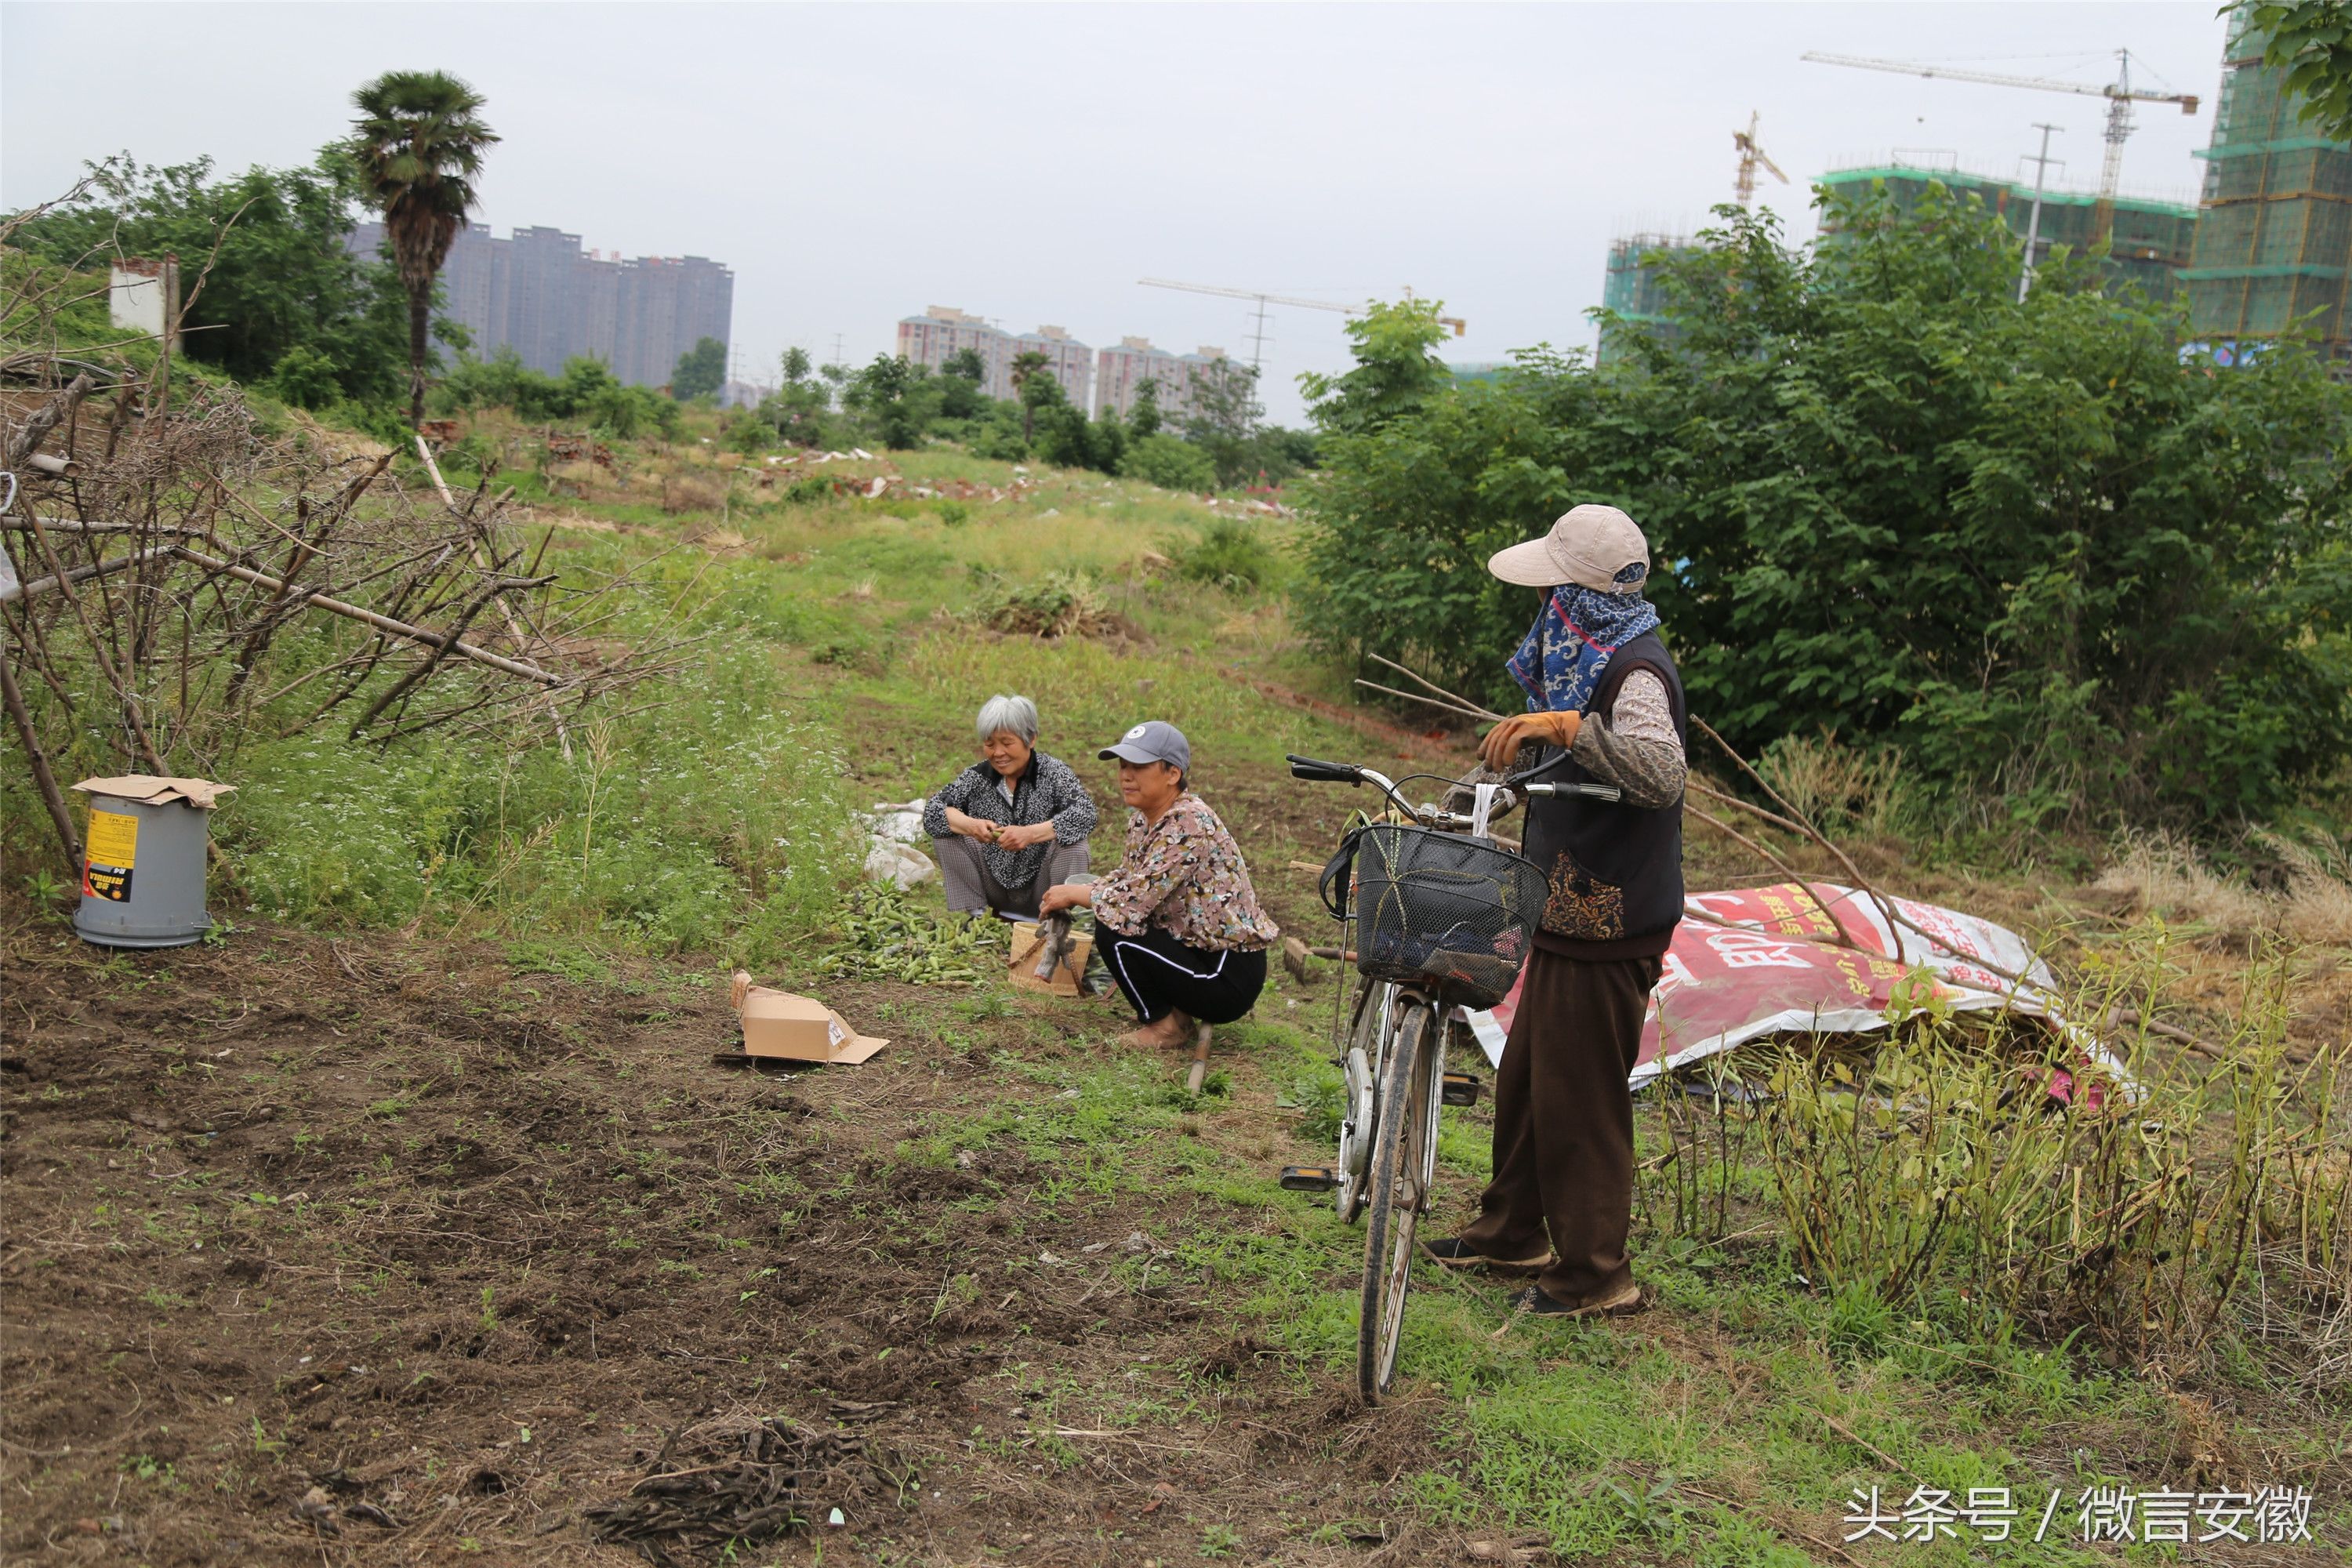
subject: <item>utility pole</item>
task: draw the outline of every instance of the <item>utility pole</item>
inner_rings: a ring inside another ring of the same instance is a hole
[[[1265,331],[1268,299],[1264,294],[1255,297],[1255,309],[1252,315],[1254,329],[1249,335],[1253,349],[1251,363],[1254,375],[1262,369],[1264,346],[1268,340]]]
[[[2063,128],[2042,122],[2035,122],[2035,127],[2042,132],[2040,153],[2032,160],[2037,170],[2018,294],[2018,302],[2022,304],[2028,295],[2035,269],[2035,253],[2047,169],[2051,162],[2048,153],[2051,135]]]
[[[844,334],[835,331],[832,363],[835,364],[843,363],[844,353],[843,347]]]

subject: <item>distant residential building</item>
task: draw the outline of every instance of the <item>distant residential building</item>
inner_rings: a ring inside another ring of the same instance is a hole
[[[1014,353],[1038,353],[1046,355],[1045,370],[1060,383],[1069,403],[1082,412],[1089,406],[1089,395],[1094,366],[1094,353],[1087,344],[1075,341],[1064,328],[1042,324],[1034,332],[1023,335],[1014,341]]]
[[[510,238],[496,238],[488,225],[469,225],[459,230],[442,268],[446,316],[468,330],[477,353],[486,358],[500,348],[512,348],[528,368],[558,374],[568,359],[581,355],[604,361],[618,379],[633,384],[656,387],[669,383],[678,359],[704,337],[730,342],[732,270],[702,257],[622,258],[583,249],[579,237],[545,226],[514,229]],[[373,256],[383,243],[383,226],[373,222],[358,226],[349,242],[354,252]]]
[[[1124,337],[1118,346],[1099,351],[1095,369],[1097,415],[1108,411],[1124,419],[1130,415],[1141,384],[1148,379],[1155,384],[1155,398],[1164,416],[1175,420],[1192,412],[1194,388],[1212,365],[1221,365],[1228,359],[1224,349],[1203,345],[1195,353],[1181,355],[1153,346],[1146,337]]]
[[[1049,373],[1058,381],[1070,403],[1083,410],[1089,398],[1093,351],[1059,326],[1040,326],[1034,332],[1014,336],[982,318],[952,307],[930,306],[923,315],[905,317],[898,323],[897,353],[903,359],[939,373],[951,357],[969,348],[978,353],[984,372],[979,388],[987,396],[1011,400],[1017,395],[1012,382],[1013,362],[1023,352],[1045,353]]]

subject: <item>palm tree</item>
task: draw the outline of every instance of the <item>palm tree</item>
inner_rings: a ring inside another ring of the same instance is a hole
[[[1034,438],[1034,407],[1024,389],[1030,381],[1046,371],[1051,363],[1049,356],[1040,351],[1029,350],[1017,353],[1011,363],[1009,380],[1016,396],[1023,403],[1024,443]]]
[[[476,197],[474,186],[486,148],[500,140],[478,115],[485,99],[459,79],[436,71],[389,71],[355,91],[352,100],[360,112],[349,145],[366,189],[383,217],[396,268],[410,307],[411,425],[423,421],[431,293],[440,268]]]

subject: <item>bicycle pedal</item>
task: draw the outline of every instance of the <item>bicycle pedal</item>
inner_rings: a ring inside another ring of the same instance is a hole
[[[1473,1106],[1478,1102],[1482,1089],[1482,1082],[1472,1075],[1448,1072],[1444,1075],[1441,1090],[1441,1103],[1453,1106]]]
[[[1341,1180],[1337,1171],[1328,1167],[1286,1166],[1282,1171],[1278,1184],[1285,1191],[1324,1192],[1335,1189]]]

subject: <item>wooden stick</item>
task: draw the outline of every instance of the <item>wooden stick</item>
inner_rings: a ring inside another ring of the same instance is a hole
[[[441,647],[444,635],[384,616],[319,593],[305,595],[305,604],[370,626],[385,634],[433,649]],[[460,640],[453,642],[449,651],[478,663],[551,687],[568,685],[568,678],[523,662],[507,658]],[[187,561],[264,588],[279,589],[285,586],[280,580],[183,546],[172,546],[172,552]]]
[[[82,401],[96,384],[87,372],[77,374],[58,394],[27,417],[7,441],[5,461],[0,461],[0,467],[12,471],[24,468],[26,459],[59,424],[71,421]]]
[[[1421,703],[1459,715],[1474,719],[1491,718],[1481,711],[1461,707],[1450,702],[1383,686],[1360,678],[1355,678],[1353,684],[1406,700]]]
[[[81,848],[70,815],[37,733],[14,675],[7,651],[0,648],[0,697],[18,731],[37,787],[56,827],[71,873],[79,879],[81,867]]]
[[[1439,687],[1403,665],[1377,654],[1367,653],[1367,657],[1382,665],[1403,675],[1427,689],[1465,710],[1491,721],[1499,721],[1503,716],[1486,710],[1470,700]]]
[[[113,559],[75,566],[27,583],[22,583],[0,591],[0,603],[9,603],[64,587],[71,584],[142,564],[159,556],[173,553],[176,546],[163,545]]]
[[[419,434],[415,437],[415,447],[446,507],[454,514],[461,515],[477,532],[470,547],[475,563],[486,572],[491,569],[480,542],[480,525],[471,523],[472,503],[478,502],[489,477],[486,474],[467,510],[461,514],[424,437]],[[529,652],[531,646],[503,593],[494,597],[517,649]],[[565,759],[571,760],[573,753],[567,729],[551,695],[543,699]]]

